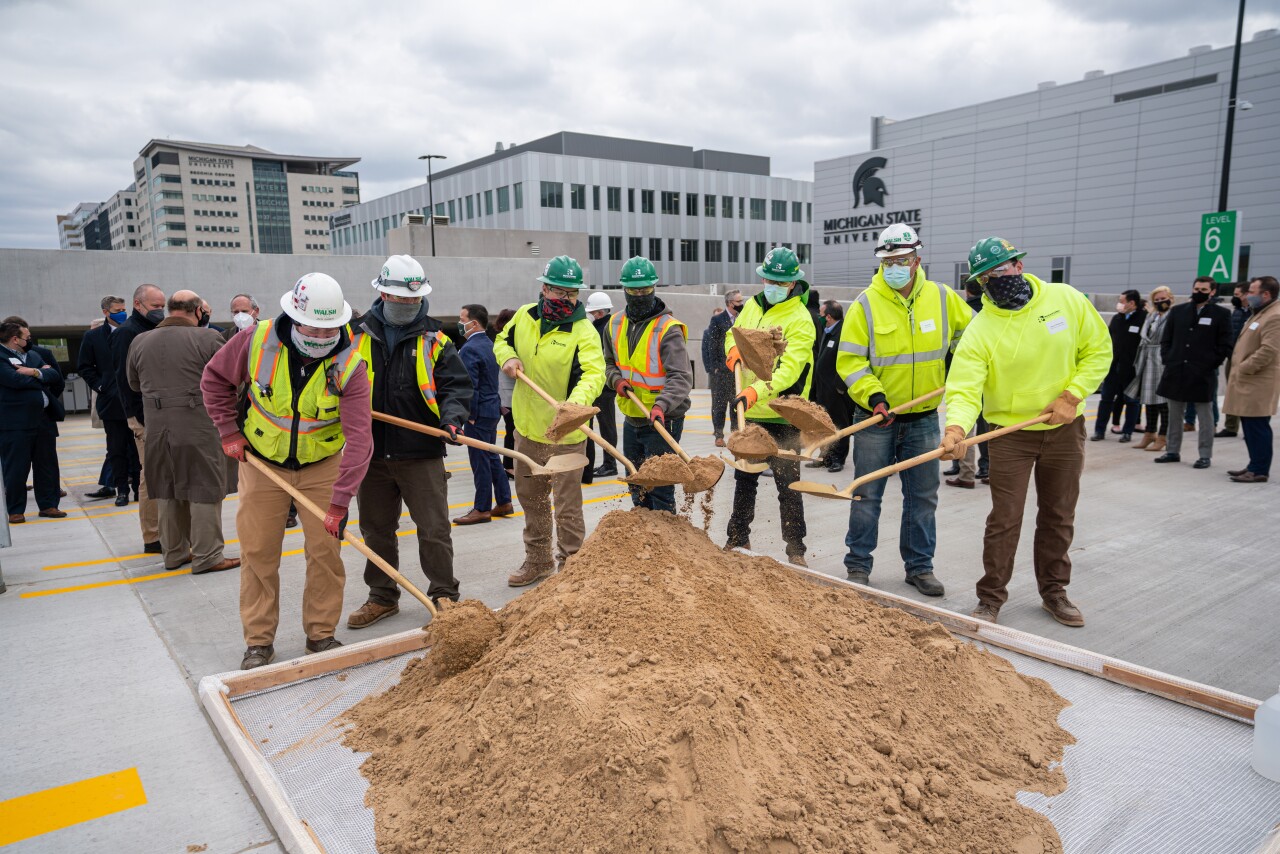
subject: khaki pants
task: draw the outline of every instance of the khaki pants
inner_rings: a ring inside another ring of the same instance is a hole
[[[139,519],[144,545],[160,541],[159,512],[156,501],[149,497],[145,474],[140,473],[138,490],[139,502]],[[143,467],[145,456],[145,426],[135,418],[128,418],[127,423],[133,435],[136,446],[140,471]]]
[[[279,568],[286,519],[292,498],[250,463],[241,463],[239,473],[239,506],[236,517],[242,562],[240,607],[246,646],[262,646],[273,643],[279,619]],[[340,550],[340,542],[327,533],[322,520],[300,507],[299,518],[303,528],[306,566],[302,608],[303,627],[308,640],[318,641],[332,636],[342,611],[345,571]],[[275,473],[321,508],[328,508],[332,497],[332,488],[339,473],[340,455],[335,455],[296,471],[274,466]]]
[[[983,558],[985,574],[976,586],[979,602],[1000,606],[1008,599],[1007,585],[1012,576],[1022,523],[1029,482],[1034,472],[1038,507],[1033,556],[1034,569],[1042,599],[1065,592],[1071,576],[1071,563],[1068,553],[1074,534],[1074,520],[1084,462],[1085,420],[1079,416],[1073,423],[1044,431],[1018,431],[990,441],[990,481],[992,509],[986,523]]]
[[[402,501],[417,528],[416,535],[420,565],[429,582],[427,595],[433,599],[448,598],[456,601],[459,595],[459,583],[453,572],[453,548],[447,498],[444,458],[407,460],[373,460],[358,491],[360,532],[366,543],[373,551],[397,569],[402,569],[398,557],[398,536]],[[401,594],[399,586],[372,561],[366,561],[364,580],[369,588],[369,601],[386,606],[397,604]]]
[[[534,477],[523,461],[517,461],[515,471],[516,492],[525,515],[524,539],[526,551],[526,563],[530,568],[547,569],[553,566],[551,539],[553,523],[552,496],[554,496],[554,522],[556,537],[554,564],[560,564],[580,549],[585,537],[585,526],[582,507],[581,473],[577,470],[548,477]],[[566,454],[583,453],[586,441],[571,445],[547,444],[531,440],[516,432],[515,450],[529,456],[535,463],[543,464],[553,456]]]
[[[222,530],[221,503],[196,502],[173,499],[157,499],[160,536],[163,547],[164,563],[166,567],[177,568],[190,553],[193,573],[206,571],[223,560],[224,539]]]

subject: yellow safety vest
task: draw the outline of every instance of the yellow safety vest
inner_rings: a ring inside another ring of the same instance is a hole
[[[617,399],[617,407],[626,415],[633,417],[645,417],[665,387],[667,373],[660,354],[661,343],[667,332],[673,326],[678,326],[687,342],[687,326],[668,313],[646,320],[647,327],[641,336],[634,351],[630,349],[628,332],[629,322],[624,312],[619,312],[610,318],[610,329],[617,367],[623,379],[631,385],[636,395],[646,407],[643,411],[629,398],[624,397]]]
[[[414,349],[416,360],[416,382],[429,409],[439,420],[439,412],[434,367],[445,345],[450,340],[438,329],[429,339],[424,335],[419,335],[417,345]],[[372,337],[366,332],[362,331],[356,335],[352,342],[352,346],[364,360],[372,393],[375,375],[374,363],[371,357]]]
[[[274,320],[261,320],[256,326],[248,353],[248,372],[250,377],[243,431],[250,445],[263,458],[282,463],[292,456],[302,466],[325,459],[341,450],[345,443],[341,425],[341,398],[343,389],[360,365],[360,355],[350,346],[322,360],[299,395],[296,410],[285,348],[273,332]]]

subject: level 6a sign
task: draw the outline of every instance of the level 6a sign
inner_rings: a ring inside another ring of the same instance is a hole
[[[1241,219],[1237,210],[1202,214],[1202,218],[1197,276],[1211,276],[1219,284],[1234,281],[1239,248]]]

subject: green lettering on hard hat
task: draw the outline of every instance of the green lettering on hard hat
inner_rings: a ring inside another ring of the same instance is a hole
[[[332,315],[336,314],[336,309],[323,309],[317,308],[313,310],[313,314],[318,315]]]

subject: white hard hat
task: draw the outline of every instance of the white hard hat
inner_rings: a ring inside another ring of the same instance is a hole
[[[585,311],[590,312],[605,310],[613,312],[613,304],[609,295],[603,291],[592,291],[588,297],[585,306]]]
[[[909,226],[901,224],[895,224],[884,229],[878,239],[875,254],[876,258],[897,257],[909,254],[921,248],[923,244],[916,232]]]
[[[407,254],[390,256],[384,264],[379,277],[372,281],[371,285],[380,292],[409,297],[421,297],[429,294],[432,290],[426,278],[422,265]]]
[[[344,300],[340,284],[328,274],[313,272],[300,277],[291,290],[281,297],[281,306],[285,313],[297,323],[320,328],[335,328],[343,326],[350,320],[352,313],[350,305]]]

